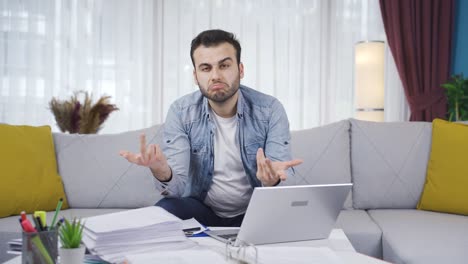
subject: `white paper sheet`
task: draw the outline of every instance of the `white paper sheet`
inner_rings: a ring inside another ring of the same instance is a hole
[[[85,218],[83,222],[85,223],[85,228],[95,233],[101,233],[140,229],[146,227],[158,225],[162,227],[173,224],[173,222],[180,223],[181,226],[183,221],[160,207],[156,206],[150,206],[142,208],[124,211],[108,214]]]
[[[174,264],[203,263],[236,263],[235,259],[245,260],[249,263],[266,264],[282,264],[286,263],[290,264],[343,264],[343,262],[335,252],[328,248],[324,247],[283,247],[257,246],[257,260],[255,263],[255,249],[246,247],[247,251],[236,251],[240,248],[230,248],[233,258],[231,260],[219,252],[210,249],[197,247],[197,248],[176,251],[152,252],[126,255],[125,259],[128,263],[135,264],[157,263]]]
[[[277,263],[298,263],[310,264],[314,263],[327,264],[343,264],[342,260],[338,256],[338,255],[329,248],[325,247],[319,247],[315,248],[309,247],[300,247],[302,248],[294,247],[295,248],[287,247],[282,247],[280,251],[275,247],[271,247],[266,249],[262,248],[260,250],[260,263],[273,263],[274,260],[276,264]],[[279,255],[278,252],[287,253]]]
[[[142,264],[153,263],[176,264],[181,264],[204,263],[214,263],[218,264],[229,263],[224,256],[216,252],[209,250],[203,249],[198,250],[187,250],[179,251],[163,252],[128,255],[125,259],[131,264]]]

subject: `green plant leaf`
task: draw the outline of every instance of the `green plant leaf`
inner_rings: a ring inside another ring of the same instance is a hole
[[[450,79],[445,83],[440,86],[445,89],[445,93],[448,105],[448,109],[447,114],[449,121],[468,120],[468,100],[465,98],[468,98],[468,78],[464,78],[463,74],[461,72],[460,74],[452,75]]]
[[[67,248],[76,248],[80,247],[82,239],[82,234],[84,226],[84,224],[79,219],[78,221],[75,217],[71,222],[69,220],[65,219],[62,225],[59,230],[59,237],[62,244],[62,247]]]
[[[455,85],[450,83],[445,83],[447,84],[442,84],[441,86],[446,89],[450,91],[450,90],[452,91],[457,89]]]

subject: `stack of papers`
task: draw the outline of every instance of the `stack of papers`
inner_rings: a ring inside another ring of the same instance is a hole
[[[83,242],[91,253],[98,256],[107,261],[114,263],[118,263],[124,260],[126,255],[141,253],[152,251],[184,249],[192,247],[195,242],[188,240],[182,230],[183,226],[182,222],[183,221],[159,207],[155,206],[148,207],[131,210],[109,214],[91,217],[84,220],[85,226],[83,233]]]
[[[7,253],[9,254],[20,255],[22,254],[22,239],[20,238],[16,238],[18,239],[13,239],[9,241],[8,242],[8,249]]]

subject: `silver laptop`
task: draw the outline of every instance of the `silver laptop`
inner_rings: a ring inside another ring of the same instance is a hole
[[[259,187],[255,188],[251,198],[242,223],[240,229],[212,230],[204,231],[210,236],[223,242],[234,241],[236,246],[246,243],[254,244],[254,245],[308,240],[328,238],[350,190],[352,185],[350,182],[345,184],[309,185],[277,187]]]

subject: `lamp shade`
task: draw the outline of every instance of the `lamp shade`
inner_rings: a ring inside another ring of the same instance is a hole
[[[385,56],[384,49],[384,42],[380,41],[367,41],[357,43],[355,47],[355,101],[356,113],[355,117],[359,119],[373,121],[384,121],[384,60]]]

